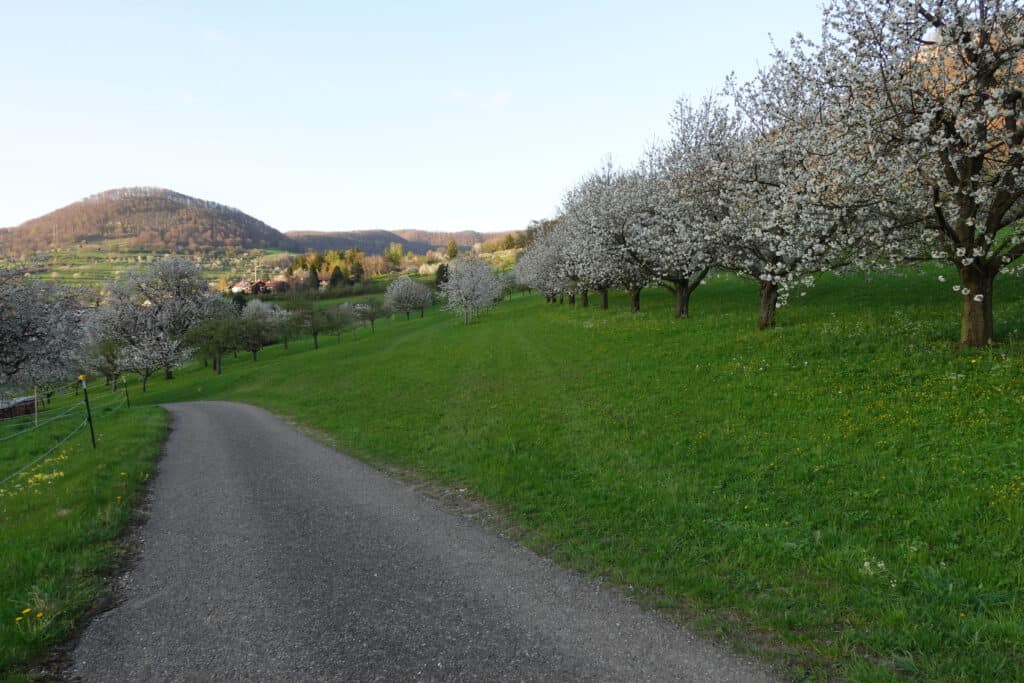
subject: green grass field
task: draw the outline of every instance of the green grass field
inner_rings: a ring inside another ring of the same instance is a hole
[[[222,377],[197,366],[169,382],[154,380],[147,401],[230,399],[259,404],[328,435],[340,448],[379,465],[405,467],[437,481],[464,486],[504,511],[531,548],[588,574],[604,577],[639,599],[781,664],[796,677],[884,680],[908,674],[935,680],[1009,680],[1024,671],[1024,456],[1024,283],[1007,277],[997,285],[997,347],[979,352],[956,349],[958,301],[933,275],[891,274],[826,279],[780,312],[778,330],[756,333],[756,287],[730,277],[717,277],[694,295],[691,320],[674,321],[667,294],[645,291],[642,313],[630,315],[623,296],[612,298],[612,311],[546,304],[536,295],[505,302],[470,326],[434,309],[423,319],[383,321],[375,333],[326,340],[316,352],[307,341],[265,351],[257,362],[227,359]]]
[[[514,297],[469,326],[435,308],[423,319],[378,321],[377,332],[324,338],[316,352],[308,339],[265,350],[257,361],[227,358],[222,377],[196,363],[169,382],[157,377],[135,404],[214,398],[256,403],[316,430],[356,457],[467,489],[502,510],[527,545],[559,562],[611,582],[638,600],[778,664],[797,679],[891,680],[907,676],[933,680],[1013,680],[1024,670],[1024,423],[1024,282],[1007,277],[996,284],[997,346],[982,351],[957,349],[958,299],[931,274],[829,277],[779,313],[779,329],[756,333],[757,288],[731,277],[716,277],[694,295],[691,320],[673,321],[667,294],[645,290],[642,313],[630,315],[625,295],[612,296],[612,311],[547,304],[538,296]],[[94,478],[92,514],[127,500],[112,469],[143,478],[164,425],[161,413],[131,412],[147,416],[144,430],[115,420],[119,443],[137,442],[136,465],[94,466],[86,449],[73,459],[84,468],[75,480]],[[37,609],[30,588],[0,591],[12,626],[23,608]],[[61,501],[41,510],[49,524],[56,510],[76,507]],[[5,532],[21,517],[2,511]],[[112,544],[113,526],[100,525],[98,532]]]
[[[122,395],[93,390],[92,399],[98,449],[92,449],[80,396],[60,394],[40,416],[40,428],[27,432],[35,422],[30,416],[0,421],[0,529],[3,551],[0,555],[0,681],[25,680],[29,666],[73,633],[78,621],[104,591],[104,578],[124,551],[119,536],[132,521],[137,497],[149,476],[166,432],[166,412],[150,406],[125,409]]]

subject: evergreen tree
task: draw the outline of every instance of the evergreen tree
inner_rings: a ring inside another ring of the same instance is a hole
[[[439,265],[439,266],[435,274],[435,287],[439,289],[443,283],[447,282],[448,278],[448,265],[443,263]]]

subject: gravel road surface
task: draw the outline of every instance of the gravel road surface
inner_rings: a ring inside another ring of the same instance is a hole
[[[315,681],[406,681],[449,680],[490,681],[768,681],[773,677],[766,669],[681,630],[608,589],[562,569],[363,464],[322,445],[267,412],[251,406],[221,401],[168,405],[174,425],[154,482],[151,513],[140,533],[140,555],[118,590],[117,606],[94,619],[80,637],[68,676],[83,681]]]

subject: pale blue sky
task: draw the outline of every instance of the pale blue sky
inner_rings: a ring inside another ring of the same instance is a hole
[[[121,186],[160,186],[234,206],[280,229],[516,229],[553,214],[564,191],[609,155],[618,163],[631,164],[655,138],[664,136],[673,102],[683,95],[696,99],[721,86],[730,71],[745,79],[768,60],[772,36],[782,45],[798,30],[815,36],[820,23],[818,0],[788,0],[784,3],[655,1],[615,2],[449,2],[123,2],[30,3],[0,0],[0,226],[14,225],[96,192]]]

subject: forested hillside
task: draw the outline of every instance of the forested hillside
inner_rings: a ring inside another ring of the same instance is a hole
[[[127,238],[130,245],[142,250],[165,251],[185,250],[196,251],[218,247],[259,248],[290,248],[290,241],[278,231],[259,220],[230,207],[160,188],[123,188],[97,194],[0,233],[4,246],[14,253],[20,254],[83,242]]]
[[[356,247],[366,253],[382,253],[391,243],[400,243],[405,250],[421,254],[432,249],[444,249],[450,240],[454,240],[459,248],[466,249],[493,238],[506,236],[507,232],[487,233],[472,231],[446,232],[432,232],[421,230],[358,230],[354,231],[325,232],[309,231],[289,231],[284,234],[295,243],[298,251],[320,251],[335,250],[342,251]]]

